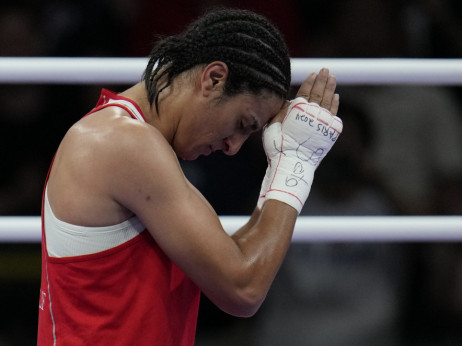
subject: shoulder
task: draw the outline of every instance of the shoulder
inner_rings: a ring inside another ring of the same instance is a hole
[[[74,125],[68,132],[63,141],[63,146],[67,146],[70,152],[66,154],[79,153],[84,157],[94,157],[112,159],[114,154],[120,162],[125,158],[137,156],[139,154],[155,154],[160,155],[163,153],[170,157],[173,152],[171,146],[160,132],[154,127],[141,121],[129,117],[123,109],[115,107],[111,107],[99,111],[83,118]]]
[[[115,107],[111,107],[85,117],[75,124],[67,133],[58,151],[57,159],[65,165],[74,182],[84,186],[96,186],[100,192],[112,194],[116,191],[123,191],[134,187],[134,182],[141,183],[153,175],[159,178],[154,181],[161,181],[165,169],[182,176],[182,171],[175,153],[165,137],[154,127],[146,123],[131,118]]]
[[[120,217],[125,218],[128,210],[135,214],[140,205],[140,193],[150,196],[164,196],[168,194],[167,188],[184,187],[186,182],[176,155],[168,142],[158,130],[150,125],[131,118],[116,109],[106,109],[81,119],[68,131],[59,148],[50,174],[49,191],[53,199],[60,201],[59,205],[54,205],[53,210],[69,222],[80,224],[95,224],[95,220],[112,224],[120,221]],[[78,215],[86,215],[84,220],[69,214],[68,210],[79,211]],[[70,206],[60,211],[60,206]]]
[[[149,176],[160,177],[165,167],[178,176],[183,175],[177,159],[170,145],[158,130],[150,125],[128,117],[124,110],[112,107],[89,115],[83,118],[70,128],[58,148],[47,183],[49,198],[56,216],[70,223],[85,225],[101,225],[117,223],[126,219],[128,209],[123,200],[142,185],[151,185],[155,191],[159,185],[155,185],[160,179],[148,180]]]

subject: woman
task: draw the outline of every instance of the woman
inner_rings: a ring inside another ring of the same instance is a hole
[[[282,37],[268,20],[252,12],[226,9],[208,13],[192,24],[183,34],[165,39],[154,47],[142,81],[118,95],[104,89],[96,108],[70,128],[57,151],[44,189],[42,246],[43,260],[39,323],[39,345],[115,344],[120,345],[193,345],[201,291],[222,310],[237,316],[252,316],[261,305],[288,248],[299,208],[308,194],[311,181],[294,192],[274,187],[282,173],[270,167],[264,181],[258,205],[248,223],[231,237],[225,233],[216,214],[204,198],[186,179],[176,157],[189,160],[220,150],[229,155],[236,154],[248,136],[272,121],[265,131],[267,149],[286,135],[301,143],[296,134],[284,134],[280,121],[288,114],[286,97],[290,86],[290,59]],[[338,95],[334,94],[336,82],[326,69],[310,75],[301,87],[298,95],[335,113],[338,108]],[[290,148],[282,147],[268,160],[279,160],[282,168],[295,162]],[[322,110],[327,122],[337,118]]]

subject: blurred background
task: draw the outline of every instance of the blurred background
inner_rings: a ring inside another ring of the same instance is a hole
[[[458,243],[294,243],[263,306],[254,317],[247,319],[230,317],[219,311],[204,297],[201,302],[196,345],[200,346],[217,345],[326,345],[462,345],[462,246]],[[45,0],[39,1],[3,0],[0,6],[0,56],[139,57],[147,56],[157,36],[177,33],[208,7],[220,5],[251,9],[268,17],[280,28],[288,43],[292,57],[359,58],[391,57],[404,58],[462,58],[462,2],[454,0],[330,0],[248,0],[244,1],[182,0],[165,1],[143,0]],[[345,86],[338,80],[341,103],[339,114],[344,119],[345,131],[317,173],[310,198],[302,211],[302,215],[462,215],[462,88],[418,85]],[[95,105],[102,87],[118,92],[129,85],[0,85],[0,215],[40,215],[43,183],[53,154],[68,128]],[[213,205],[219,215],[246,215],[252,213],[267,163],[257,134],[249,140],[238,155],[229,158],[219,154],[192,162],[182,162],[185,173]],[[40,270],[40,244],[0,244],[0,346],[36,344]]]

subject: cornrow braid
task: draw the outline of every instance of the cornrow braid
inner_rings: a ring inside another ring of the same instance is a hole
[[[151,51],[146,69],[143,75],[149,102],[158,108],[158,98],[160,93],[169,86],[176,76],[198,65],[207,64],[214,61],[223,61],[228,65],[229,75],[224,87],[224,95],[231,96],[246,91],[258,94],[263,88],[274,92],[282,98],[287,98],[291,81],[290,59],[287,47],[280,32],[268,19],[251,11],[235,9],[219,9],[207,13],[195,21],[181,34],[168,37],[158,42]]]

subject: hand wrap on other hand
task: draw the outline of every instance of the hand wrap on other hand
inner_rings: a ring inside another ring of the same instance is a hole
[[[266,199],[274,199],[279,200],[290,205],[300,212],[310,192],[315,170],[334,144],[344,128],[341,119],[333,115],[327,110],[315,103],[310,103],[301,96],[291,101],[287,114],[282,123],[276,122],[264,128],[263,143],[268,162],[268,167],[263,182],[257,206],[261,209]]]

